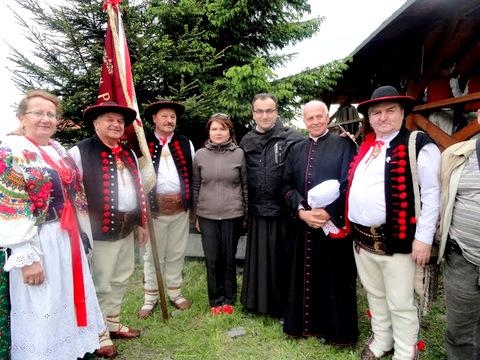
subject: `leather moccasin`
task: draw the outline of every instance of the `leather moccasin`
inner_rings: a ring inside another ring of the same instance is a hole
[[[152,304],[144,304],[140,310],[138,312],[138,317],[142,319],[145,319],[149,317],[153,314],[153,312],[157,306],[158,305],[158,301],[157,301]]]
[[[118,353],[116,348],[115,345],[107,345],[101,347],[95,351],[95,355],[96,357],[107,358],[114,358]]]
[[[394,349],[392,349],[384,353],[385,354],[379,357],[376,357],[369,347],[369,345],[367,344],[362,351],[360,358],[362,360],[377,360],[383,357],[384,356],[391,355],[394,353]]]
[[[140,331],[131,328],[123,325],[121,325],[119,331],[109,331],[110,335],[110,338],[119,339],[129,339],[136,338],[140,336]]]
[[[368,345],[368,343],[363,349],[361,353],[360,359],[363,360],[375,360],[380,359],[375,356],[375,355],[370,349]]]
[[[177,309],[183,311],[189,309],[191,306],[191,302],[187,299],[181,296],[174,300],[170,300],[173,306]]]

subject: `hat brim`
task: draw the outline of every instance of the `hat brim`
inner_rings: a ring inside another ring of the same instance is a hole
[[[379,103],[392,102],[401,104],[404,110],[405,115],[411,112],[415,104],[415,99],[410,96],[386,96],[384,97],[380,97],[372,99],[359,103],[357,107],[357,111],[361,113],[366,117],[368,116],[368,108]]]
[[[144,112],[144,116],[147,121],[152,121],[152,119],[153,115],[157,113],[160,109],[162,109],[166,108],[173,109],[178,117],[182,116],[183,115],[185,111],[185,107],[181,104],[174,102],[157,102],[151,104],[147,106]]]
[[[88,124],[92,124],[95,119],[99,116],[103,114],[112,112],[113,113],[118,113],[124,116],[125,126],[131,125],[137,116],[137,112],[133,109],[128,107],[117,105],[95,105],[97,106],[92,106],[88,108],[84,111],[83,120]]]

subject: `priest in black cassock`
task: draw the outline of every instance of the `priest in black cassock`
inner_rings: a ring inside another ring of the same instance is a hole
[[[327,127],[329,120],[327,107],[322,101],[312,101],[304,105],[303,112],[304,121],[309,134],[308,138],[294,145],[288,155],[283,174],[282,194],[292,214],[288,250],[290,257],[286,311],[284,319],[284,333],[293,337],[316,336],[329,344],[342,345],[354,345],[358,337],[358,321],[356,301],[356,271],[352,247],[352,239],[342,232],[344,214],[346,182],[350,162],[355,154],[355,147],[352,141],[328,131]],[[338,198],[324,207],[315,207],[308,204],[308,191],[327,180],[337,180]]]
[[[274,317],[280,318],[284,316],[285,296],[285,263],[287,259],[285,250],[286,232],[286,210],[281,197],[282,173],[287,153],[293,144],[304,139],[300,133],[283,125],[278,116],[277,99],[273,94],[262,93],[254,96],[252,103],[252,115],[256,126],[247,134],[243,138],[239,146],[244,150],[247,167],[248,193],[248,230],[241,296],[240,300],[244,310]]]

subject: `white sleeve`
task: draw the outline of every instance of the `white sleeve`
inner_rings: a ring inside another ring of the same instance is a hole
[[[81,176],[83,177],[83,170],[82,165],[80,152],[78,146],[74,146],[68,151],[75,162],[79,170]]]
[[[192,160],[192,162],[195,157],[195,150],[192,142],[189,140],[191,154]]]
[[[29,145],[21,137],[7,136],[0,146],[0,188],[3,189],[0,204],[0,246],[11,249],[11,255],[3,267],[7,271],[15,267],[19,268],[40,260],[40,249],[38,235],[38,228],[32,208],[34,206],[31,196],[37,196],[47,201],[49,196],[39,195],[45,191],[42,189],[38,192],[29,193],[28,189],[42,183],[46,186],[49,181],[39,161],[40,156],[32,149],[25,146]]]
[[[419,153],[417,163],[421,202],[421,213],[417,223],[415,238],[420,241],[427,244],[431,244],[437,227],[437,222],[439,217],[440,201],[440,179],[439,175],[441,155],[438,148],[435,144],[431,143],[424,146]]]
[[[4,270],[9,271],[14,268],[21,268],[25,266],[30,265],[34,262],[40,261],[40,255],[42,255],[40,248],[40,243],[37,233],[35,229],[35,234],[25,242],[8,245],[11,250],[11,255],[7,259],[4,265]]]

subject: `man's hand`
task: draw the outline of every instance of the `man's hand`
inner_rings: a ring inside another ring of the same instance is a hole
[[[148,243],[149,237],[148,232],[144,227],[138,226],[138,232],[137,230],[138,240],[138,244],[141,246],[146,245],[147,241]]]
[[[40,262],[35,262],[30,265],[25,266],[21,268],[23,280],[25,284],[33,286],[34,285],[39,285],[43,283],[45,278],[44,275],[43,267]]]
[[[355,140],[355,135],[350,133],[351,132],[345,131],[342,126],[342,131],[339,135],[339,136],[344,137],[348,137],[355,142],[356,138]]]
[[[427,264],[430,258],[431,250],[432,246],[428,244],[426,244],[416,239],[413,242],[412,247],[412,251],[411,256],[413,261],[418,265],[419,265],[423,266]]]
[[[329,214],[322,208],[315,208],[311,210],[300,209],[298,213],[300,219],[304,221],[308,226],[312,228],[317,229],[323,226],[330,218]]]
[[[201,233],[201,230],[200,229],[198,217],[195,219],[195,227],[198,232]]]

